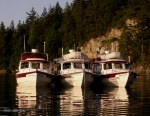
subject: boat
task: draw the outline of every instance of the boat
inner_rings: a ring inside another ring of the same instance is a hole
[[[57,76],[56,80],[55,82],[65,86],[73,86],[71,87],[79,86],[83,87],[90,86],[92,83],[94,79],[94,74],[91,69],[91,63],[88,59],[85,54],[84,54],[80,51],[69,50],[69,53],[64,55],[62,55],[62,57],[55,59],[54,60],[55,63],[54,64],[57,69],[55,72]]]
[[[95,58],[91,60],[93,62],[93,66],[92,66],[94,74],[95,72],[96,78],[95,76],[96,81],[95,82],[99,84],[100,82],[102,86],[108,86],[123,87],[127,87],[131,86],[136,78],[136,74],[133,70],[132,64],[122,58],[120,52],[114,52],[110,53],[109,51],[106,51],[105,54],[101,55],[99,55],[99,58]],[[97,60],[98,59],[100,60]]]
[[[51,68],[52,66],[50,62],[49,60],[48,62],[48,55],[45,53],[41,53],[37,51],[39,50],[35,49],[32,49],[31,52],[25,52],[21,54],[21,58],[19,62],[19,65],[18,70],[16,74],[17,84],[23,86],[32,86],[39,87],[37,86],[43,87],[41,86],[45,87],[48,86],[52,83],[52,79],[54,76],[52,73],[52,68]]]

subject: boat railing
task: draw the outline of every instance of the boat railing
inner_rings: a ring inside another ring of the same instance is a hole
[[[75,69],[65,69],[59,72],[62,74],[63,74],[76,73],[84,71],[88,72],[92,72],[92,70],[90,69],[81,69],[83,68],[79,69],[73,68]]]
[[[30,72],[38,70],[36,71],[38,71],[51,73],[52,72],[51,69],[36,69],[38,68],[34,69],[28,68],[27,68],[20,69],[20,72]]]

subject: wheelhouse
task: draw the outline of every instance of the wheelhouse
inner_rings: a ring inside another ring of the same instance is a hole
[[[69,70],[69,72],[73,71],[78,72],[76,71],[87,70],[91,70],[91,63],[87,61],[83,61],[79,60],[80,61],[75,61],[71,60],[73,61],[66,61],[59,63],[57,63],[57,72],[60,73],[68,73]]]
[[[19,69],[21,72],[28,71],[41,70],[46,72],[49,68],[50,70],[50,63],[45,61],[41,62],[43,61],[39,62],[40,61],[36,62],[38,61],[21,61],[19,67]]]
[[[95,62],[93,63],[92,68],[94,73],[106,73],[107,70],[107,73],[112,73],[112,71],[125,71],[133,69],[132,68],[131,64],[123,60],[111,60],[113,59],[109,60]]]
[[[35,49],[32,49],[32,52],[26,52],[21,55],[21,59],[19,65],[19,72],[26,72],[30,71],[29,72],[33,71],[38,70],[45,72],[51,72],[50,69],[50,62],[48,60],[48,55],[44,53],[37,53],[39,52]]]

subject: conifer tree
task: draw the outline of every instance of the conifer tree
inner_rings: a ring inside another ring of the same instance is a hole
[[[67,5],[66,3],[66,6],[64,10],[63,16],[63,20],[61,28],[62,38],[62,46],[64,49],[64,53],[67,52],[68,54],[68,50],[71,49],[75,49],[73,45],[74,45],[78,46],[78,42],[76,41],[74,40],[76,40],[75,29],[76,25],[74,17],[72,15],[71,8],[68,3]]]
[[[0,55],[0,62],[1,66],[0,64],[0,69],[5,69],[4,63],[5,55],[4,57],[5,51],[5,39],[6,35],[5,37],[6,32],[4,23],[2,22],[1,21],[0,28],[0,52],[1,50]]]

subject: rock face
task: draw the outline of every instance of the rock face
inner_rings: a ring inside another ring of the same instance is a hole
[[[119,51],[119,45],[117,41],[117,39],[121,39],[120,38],[122,31],[118,29],[112,29],[111,31],[104,36],[99,37],[97,38],[93,38],[85,44],[82,48],[82,52],[86,54],[89,59],[92,58],[96,57],[97,52],[99,48],[101,49],[100,52],[100,54],[104,54],[104,52],[106,49],[112,52]],[[150,67],[146,67],[139,65],[141,66],[134,66],[135,71],[137,74],[138,75],[150,75]],[[126,23],[130,23],[128,24],[133,23],[130,20]]]
[[[112,52],[120,50],[119,49],[119,45],[117,41],[116,40],[116,39],[120,39],[120,37],[122,33],[122,29],[112,28],[110,32],[109,32],[105,35],[97,38],[93,38],[84,45],[82,51],[90,58],[91,58],[96,56],[96,54],[98,47],[101,47],[101,49],[100,53],[103,54],[105,49],[107,49]],[[133,27],[137,25],[137,21],[134,19],[130,19],[126,20],[126,26],[130,27],[128,28]]]
[[[139,65],[135,67],[134,70],[137,74],[137,75],[146,76],[146,75],[150,76],[150,67],[146,66]]]
[[[96,54],[100,47],[101,51],[100,49],[100,54],[103,54],[106,49],[110,50],[112,52],[117,51],[119,50],[119,46],[117,40],[115,39],[120,39],[120,38],[122,31],[118,29],[112,29],[111,31],[104,36],[99,37],[97,38],[93,38],[84,45],[82,50],[83,52],[84,53],[90,58],[96,57]]]

